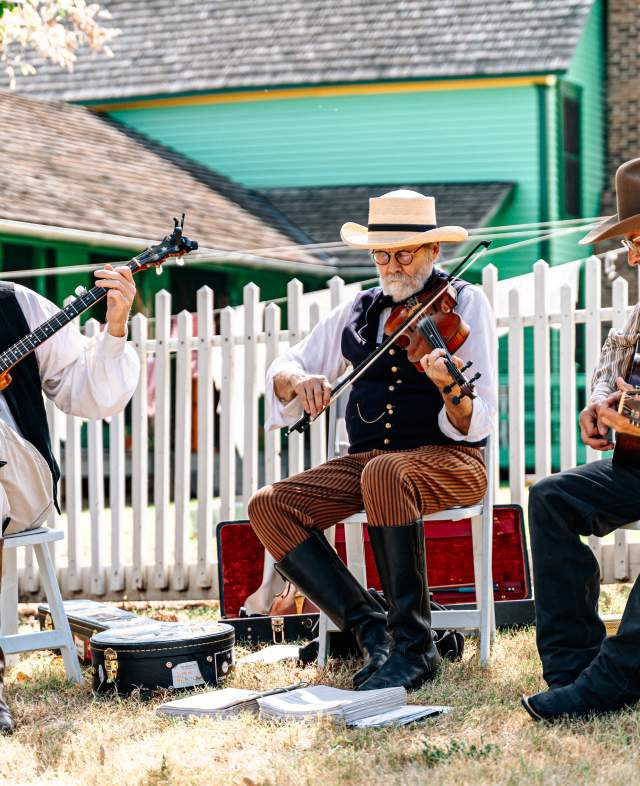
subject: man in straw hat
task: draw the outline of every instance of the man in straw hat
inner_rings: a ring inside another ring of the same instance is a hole
[[[581,536],[594,535],[602,536],[640,517],[640,469],[604,459],[544,478],[531,488],[529,498],[529,522],[532,548],[536,611],[537,643],[548,691],[523,698],[524,707],[537,720],[554,720],[561,717],[577,717],[618,709],[640,699],[640,585],[637,580],[631,591],[618,633],[606,639],[604,625],[598,615],[599,571],[598,561]],[[636,342],[640,334],[640,303],[622,330],[611,329],[592,380],[591,398],[580,416],[581,437],[585,445],[600,451],[611,450],[610,430],[640,437],[640,431],[615,409],[626,384],[623,378],[632,361]],[[580,241],[583,245],[618,237],[628,250],[629,265],[640,264],[640,158],[624,163],[616,173],[618,213],[602,222]]]
[[[302,591],[343,630],[352,630],[364,655],[366,665],[353,677],[356,688],[364,690],[394,686],[414,688],[435,675],[440,661],[431,633],[422,516],[453,506],[475,504],[483,497],[487,480],[479,448],[488,436],[496,408],[493,361],[496,341],[490,307],[480,290],[458,281],[458,311],[472,331],[455,360],[460,366],[469,359],[482,374],[476,390],[477,397],[454,403],[455,392],[444,392],[451,379],[439,349],[423,356],[420,362],[425,373],[419,373],[404,351],[394,347],[380,357],[351,387],[345,419],[350,443],[348,455],[260,489],[249,502],[249,520],[264,545],[276,559],[278,572]],[[416,294],[445,275],[433,267],[442,242],[466,241],[467,231],[457,226],[437,227],[434,198],[401,189],[370,200],[368,228],[349,222],[342,227],[341,238],[350,246],[371,251],[381,286],[358,293],[353,299],[337,307],[314,328],[306,339],[288,350],[268,369],[266,391],[271,405],[268,429],[294,423],[305,409],[313,418],[329,403],[331,387],[350,365],[355,367],[382,342],[384,325],[392,307]],[[390,607],[387,619],[379,603],[352,577],[321,532],[364,507],[370,538],[384,593]]]

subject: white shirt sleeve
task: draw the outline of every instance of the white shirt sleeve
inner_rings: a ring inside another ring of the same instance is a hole
[[[98,335],[90,338],[83,336],[75,325],[68,324],[36,349],[35,353],[37,358],[43,391],[63,412],[89,419],[101,419],[121,411],[130,399],[137,385],[139,376],[139,359],[133,348],[127,345],[126,336],[121,338],[111,336],[106,330]],[[19,285],[15,285],[15,295],[32,331],[59,311],[58,307],[35,292]]]
[[[303,413],[303,409],[297,397],[286,404],[280,401],[275,394],[273,382],[275,376],[282,372],[317,374],[326,376],[330,384],[334,384],[346,370],[349,364],[340,351],[342,333],[353,304],[353,299],[339,305],[323,318],[301,342],[289,348],[280,356],[273,361],[266,373],[265,397],[268,403],[265,430],[276,429],[294,423]]]
[[[456,311],[470,325],[470,334],[464,343],[454,354],[461,358],[464,362],[473,361],[473,364],[465,374],[468,379],[476,372],[481,372],[481,377],[474,383],[476,396],[472,401],[472,414],[468,433],[464,434],[455,428],[447,416],[444,405],[438,415],[439,427],[443,434],[453,440],[473,442],[482,440],[490,433],[497,408],[497,389],[495,360],[497,341],[495,323],[489,303],[485,295],[479,288],[469,285],[459,293]]]

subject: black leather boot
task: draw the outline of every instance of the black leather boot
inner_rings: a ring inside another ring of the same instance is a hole
[[[356,687],[370,677],[372,673],[384,663],[389,653],[389,641],[384,610],[351,574],[322,534],[314,532],[308,539],[286,555],[275,566],[280,574],[293,583],[343,631],[348,630],[352,632],[365,658],[365,666],[352,678]]]
[[[12,733],[14,726],[13,720],[6,703],[4,699],[4,678],[5,664],[4,653],[0,647],[0,733],[8,734]],[[2,562],[3,540],[0,536],[0,585],[2,577]]]
[[[431,619],[428,586],[427,587],[423,521],[404,526],[372,526],[368,528],[372,547],[385,596],[389,604],[388,626],[392,641],[390,657],[359,689],[364,690],[403,686],[408,689],[416,688],[436,675],[441,660],[434,643],[430,625]]]

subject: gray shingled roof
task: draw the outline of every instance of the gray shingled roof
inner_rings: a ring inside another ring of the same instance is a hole
[[[360,186],[301,187],[263,189],[261,192],[273,205],[316,243],[329,243],[339,241],[341,224],[351,221],[367,225],[368,199],[398,188],[408,188],[423,194],[434,196],[436,201],[437,221],[439,225],[461,225],[468,228],[487,226],[513,190],[514,184],[502,182],[477,182],[473,183],[376,185]],[[327,252],[335,255],[342,266],[372,266],[369,254],[365,251],[343,249]],[[442,244],[442,258],[446,259],[455,255],[460,249],[459,245]]]
[[[83,52],[72,75],[48,63],[40,67],[38,75],[18,78],[18,90],[26,94],[73,101],[104,100],[230,88],[387,80],[406,80],[469,75],[515,74],[566,71],[594,0],[353,0],[101,0],[114,16],[110,25],[123,31],[113,42],[114,59]]]
[[[140,238],[161,238],[170,227],[172,216],[186,211],[188,235],[198,240],[202,247],[238,251],[253,251],[256,255],[316,263],[317,259],[304,251],[262,252],[258,250],[292,245],[292,236],[299,240],[303,237],[259,195],[248,192],[237,184],[134,134],[84,108],[62,103],[37,100],[0,92],[0,128],[6,129],[0,147],[0,218]]]

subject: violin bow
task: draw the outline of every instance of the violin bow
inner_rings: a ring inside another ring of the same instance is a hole
[[[375,350],[332,389],[329,404],[313,419],[307,412],[287,429],[287,437],[295,431],[302,433],[308,429],[310,424],[330,406],[382,355],[389,349],[402,334],[423,316],[428,309],[444,292],[451,281],[458,278],[488,250],[492,241],[480,241],[443,281],[441,286],[431,298],[424,303],[412,314],[391,334]]]

